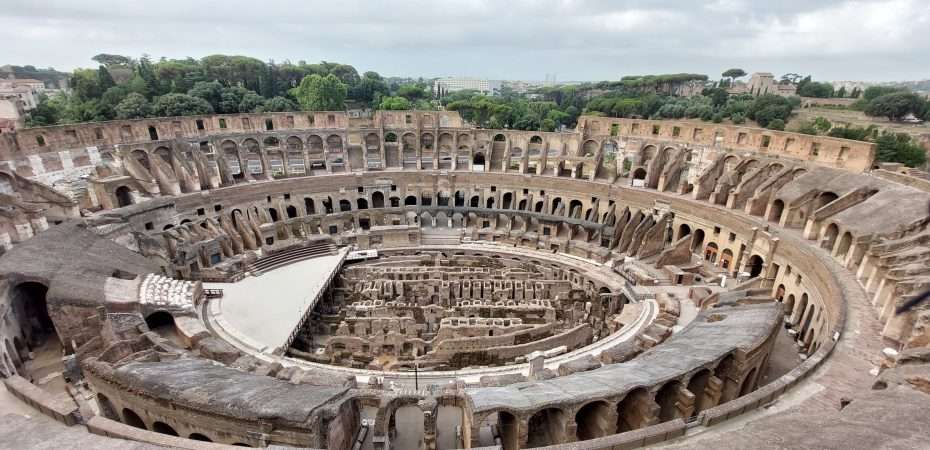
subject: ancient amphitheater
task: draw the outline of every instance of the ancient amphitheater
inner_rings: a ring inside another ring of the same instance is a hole
[[[898,315],[895,309],[930,284],[929,183],[875,165],[871,143],[706,123],[582,117],[572,133],[474,129],[453,112],[390,111],[359,119],[337,112],[224,115],[94,123],[28,129],[0,135],[0,315],[0,366],[8,392],[41,418],[41,442],[27,423],[3,416],[0,435],[10,449],[61,443],[55,448],[148,448],[148,444],[201,450],[232,446],[352,449],[562,448],[566,449],[685,448],[928,448],[930,312],[923,306]]]

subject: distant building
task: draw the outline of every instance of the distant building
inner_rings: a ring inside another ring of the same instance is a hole
[[[748,83],[737,82],[727,91],[732,94],[748,94],[756,96],[771,94],[787,97],[797,95],[797,89],[795,85],[790,83],[782,84],[776,81],[773,74],[766,72],[753,73]]]
[[[466,90],[474,90],[487,95],[495,95],[499,92],[501,85],[501,81],[493,80],[470,78],[450,77],[435,79],[433,87],[433,94],[439,98],[448,93]]]
[[[18,79],[9,78],[5,79],[0,79],[0,120],[5,119],[15,124],[15,127],[23,127],[26,112],[30,111],[38,106],[40,100],[40,96],[47,91],[44,84],[41,80],[29,79]]]

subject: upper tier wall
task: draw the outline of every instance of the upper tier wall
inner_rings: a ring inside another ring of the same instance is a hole
[[[826,166],[860,172],[870,170],[875,158],[875,145],[867,142],[779,131],[750,127],[716,124],[704,122],[632,119],[584,116],[579,119],[578,128],[585,138],[599,136],[638,137],[645,139],[680,141],[698,145],[721,146],[734,150],[757,152],[772,157],[783,157],[806,161]]]
[[[442,128],[475,129],[465,123],[456,111],[382,111],[369,118],[351,118],[344,112],[293,112],[175,117],[86,123],[24,129],[0,136],[0,160],[9,161],[46,153],[73,149],[142,143],[173,138],[194,139],[223,134],[295,129],[341,130],[350,133],[363,129],[437,129]],[[725,147],[732,150],[756,152],[775,157],[784,157],[859,172],[870,169],[876,156],[873,143],[738,126],[682,121],[663,121],[582,116],[574,133],[579,138],[611,136],[681,142],[697,145]],[[361,143],[360,136],[349,136],[350,143]],[[493,130],[506,134],[513,130]]]

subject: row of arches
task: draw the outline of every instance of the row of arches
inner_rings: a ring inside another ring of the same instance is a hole
[[[697,416],[701,411],[749,393],[756,389],[758,382],[758,368],[764,364],[754,366],[736,380],[731,379],[735,367],[735,360],[731,354],[714,367],[698,369],[684,380],[670,380],[656,388],[639,387],[630,391],[617,400],[609,398],[589,401],[575,408],[555,407],[545,407],[529,415],[525,420],[520,420],[523,415],[504,409],[495,411],[489,418],[497,428],[503,449],[533,448],[594,439],[633,430],[679,418],[686,419]],[[525,436],[526,442],[520,442],[521,436]],[[689,404],[688,398],[694,398],[693,402]],[[694,396],[684,394],[685,390]]]
[[[96,399],[101,416],[113,420],[119,421],[127,425],[140,429],[177,437],[184,437],[188,439],[205,442],[215,442],[206,433],[193,432],[185,436],[181,436],[176,429],[167,423],[160,421],[153,421],[149,424],[137,413],[133,409],[126,407],[118,412],[112,401],[104,394],[98,393]],[[249,447],[251,446],[240,442],[235,442],[230,445],[242,447]]]

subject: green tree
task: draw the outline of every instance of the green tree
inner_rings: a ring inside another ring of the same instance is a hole
[[[901,91],[880,96],[875,98],[869,102],[864,111],[866,115],[887,117],[891,121],[897,121],[909,114],[913,114],[918,117],[923,116],[926,106],[925,101],[915,93]]]
[[[910,136],[904,133],[893,133],[885,130],[875,141],[876,145],[876,156],[877,160],[887,162],[897,162],[902,163],[910,167],[916,167],[921,166],[926,163],[927,158],[926,153],[921,147],[913,142]]]
[[[403,97],[413,102],[431,97],[430,95],[423,86],[416,84],[404,84],[397,88],[395,95],[398,96]]]
[[[214,111],[211,105],[205,99],[184,94],[179,94],[174,93],[161,96],[155,102],[154,110],[157,115],[162,116],[182,116],[212,114]]]
[[[116,85],[116,84],[112,77],[107,68],[102,65],[98,67],[97,76],[97,81],[100,91],[104,92],[108,89]]]
[[[131,67],[134,63],[133,59],[129,57],[120,55],[102,53],[90,58],[94,61],[108,68],[116,66]]]
[[[769,129],[783,131],[785,128],[785,121],[779,118],[777,118],[768,122],[767,127]]]
[[[254,92],[248,91],[243,97],[238,106],[238,112],[244,113],[255,112],[260,112],[265,104],[265,99],[256,93]]]
[[[735,79],[743,77],[748,74],[742,69],[736,68],[732,68],[722,72],[722,76],[729,79],[731,85],[735,80]]]
[[[73,73],[70,81],[70,85],[73,93],[80,101],[85,101],[99,97],[104,91],[100,85],[97,71],[90,69],[76,69]]]
[[[821,133],[825,133],[829,131],[833,126],[831,122],[826,118],[819,116],[814,119],[813,124],[816,129]]]
[[[380,105],[379,104],[378,109],[385,110],[406,110],[410,109],[410,102],[406,98],[397,96],[389,96],[387,97],[382,97]]]
[[[349,90],[348,97],[359,102],[372,105],[382,97],[388,95],[390,91],[385,81],[378,73],[369,71],[364,73],[360,81],[353,87]]]
[[[847,91],[845,86],[841,86],[839,90],[836,91],[835,96],[838,98],[845,98],[847,95]]]
[[[148,117],[152,115],[153,111],[151,105],[145,97],[137,93],[130,93],[120,102],[116,105],[115,110],[116,118],[121,119],[134,119]]]
[[[295,111],[299,110],[298,105],[292,101],[284,97],[276,96],[265,101],[261,107],[259,112],[278,112]]]
[[[327,111],[344,110],[344,103],[347,93],[347,86],[337,77],[331,74],[324,76],[314,74],[304,78],[293,93],[302,108],[306,110],[317,111]]]
[[[221,113],[226,112],[237,112],[237,110],[233,111],[224,111],[220,106],[224,89],[223,85],[217,81],[202,81],[195,83],[191,89],[186,94],[203,99],[210,103],[214,110]],[[236,107],[241,99],[240,97],[235,103]]]
[[[45,94],[41,94],[37,106],[33,110],[29,111],[26,120],[27,126],[32,127],[54,125],[60,122],[63,113],[64,105],[55,97],[49,97]]]
[[[825,98],[829,98],[833,96],[833,87],[830,83],[810,81],[801,85],[800,84],[797,91],[798,95],[806,97]]]

